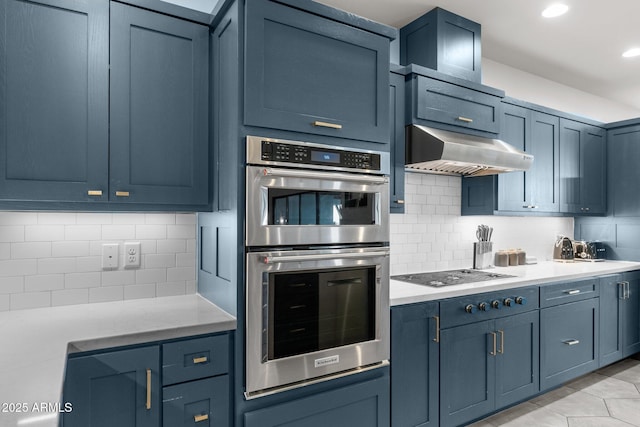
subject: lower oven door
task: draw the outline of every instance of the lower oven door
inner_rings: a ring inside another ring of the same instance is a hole
[[[333,244],[338,241],[343,244],[388,242],[389,232],[389,177],[378,175],[295,169],[247,166],[246,245],[252,247],[267,247],[289,245]]]
[[[304,384],[329,375],[358,370],[385,362],[389,357],[390,340],[389,331],[389,247],[360,248],[247,253],[246,350],[246,393],[248,397]]]

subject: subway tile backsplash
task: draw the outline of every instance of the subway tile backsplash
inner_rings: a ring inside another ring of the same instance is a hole
[[[148,213],[0,212],[0,311],[15,310],[42,307],[178,295],[196,292],[196,214]],[[141,241],[141,267],[137,269],[123,269],[124,241]],[[102,270],[102,247],[103,243],[119,243],[119,266],[117,270]]]
[[[552,250],[557,234],[563,234],[573,238],[573,218],[561,217],[460,216],[461,198],[461,177],[407,172],[405,176],[405,214],[391,214],[391,275],[428,271],[467,268],[473,267],[473,242],[476,241],[475,232],[478,224],[485,224],[495,228],[492,239],[495,251],[499,249],[521,248],[540,261],[551,260]]]

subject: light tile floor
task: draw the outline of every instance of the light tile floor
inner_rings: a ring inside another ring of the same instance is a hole
[[[640,427],[640,359],[629,358],[579,378],[545,394],[496,414],[471,425],[473,427],[493,427],[497,426],[514,427],[624,427],[636,426]]]

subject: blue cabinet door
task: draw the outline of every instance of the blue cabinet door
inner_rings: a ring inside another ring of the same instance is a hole
[[[439,318],[438,302],[431,302],[411,305],[393,307],[391,315],[391,422],[393,427],[439,426],[438,406],[439,402],[439,333],[438,329]]]
[[[498,209],[504,211],[525,212],[531,210],[527,207],[531,205],[531,196],[533,181],[530,179],[529,172],[512,172],[502,174],[497,177],[498,183]],[[531,111],[525,108],[505,103],[503,106],[504,110],[501,127],[500,138],[516,148],[527,152],[531,151],[532,146],[531,135]],[[534,164],[540,160],[535,157]]]
[[[530,197],[531,203],[529,209],[538,212],[559,212],[559,117],[532,110],[531,117],[531,145],[527,152],[534,155],[534,163],[526,175],[531,181]]]
[[[495,394],[496,370],[495,357],[497,349],[497,333],[492,329],[494,321],[485,321],[447,329],[441,331],[440,366],[440,425],[444,427],[461,425],[494,410],[495,406]]]
[[[125,203],[151,203],[197,205],[205,205],[209,202],[208,169],[209,161],[208,138],[208,55],[209,32],[208,27],[115,2],[111,2],[110,42],[110,184],[109,199]]]
[[[109,3],[105,0],[87,0],[31,1],[8,0],[0,2],[0,159],[0,199],[9,200],[71,201],[106,200],[108,176],[108,41]]]
[[[635,217],[640,216],[640,197],[638,197],[638,182],[640,182],[640,170],[637,166],[637,161],[640,157],[640,126],[632,126],[608,131],[607,140],[608,151],[607,153],[609,177],[609,187],[611,204],[610,213],[615,217]]]
[[[162,426],[167,427],[220,427],[229,426],[231,409],[230,405],[229,378],[228,374],[214,377],[175,385],[163,388],[163,407]]]
[[[627,357],[640,351],[640,272],[624,273],[623,280],[627,288],[625,297],[622,301],[624,302],[622,318],[623,330],[623,357]]]
[[[545,390],[596,369],[598,364],[599,312],[599,303],[598,298],[594,298],[556,306],[540,310],[540,334],[541,338],[540,349],[540,386],[541,390]]]
[[[539,389],[539,311],[533,311],[526,313],[495,320],[495,329],[498,334],[498,347],[496,359],[496,408],[504,407],[537,394]]]
[[[73,411],[64,414],[63,423],[64,427],[114,427],[159,427],[161,410],[160,363],[159,346],[146,347],[68,359],[63,395],[64,401],[72,403]]]
[[[606,161],[606,135],[604,129],[574,121],[566,119],[560,119],[560,143],[559,147],[560,175],[560,212],[580,214],[604,214],[606,210],[605,173]]]
[[[266,427],[285,426],[308,427],[352,427],[356,426],[381,427],[390,426],[389,399],[389,376],[384,377],[358,383],[333,390],[323,392],[304,398],[244,413],[244,427]]]
[[[389,63],[390,47],[388,38],[272,1],[247,1],[246,11],[244,124],[263,127],[389,144]]]
[[[405,160],[405,80],[403,75],[391,73],[389,90],[390,90],[390,159],[391,166],[390,187],[390,209],[391,213],[404,213],[404,208]]]
[[[623,358],[623,315],[624,297],[625,293],[621,275],[617,274],[603,277],[600,278],[600,300],[599,343],[599,366],[604,366],[617,361]]]
[[[465,129],[482,132],[487,136],[498,133],[500,128],[501,98],[490,94],[481,92],[447,82],[414,74],[412,81],[415,103],[413,114],[415,123],[427,125],[442,124],[452,126],[446,129],[464,132]]]

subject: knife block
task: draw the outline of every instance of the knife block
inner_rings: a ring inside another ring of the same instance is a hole
[[[482,241],[480,242],[474,242],[473,269],[485,269],[491,267],[492,257],[492,242]]]

